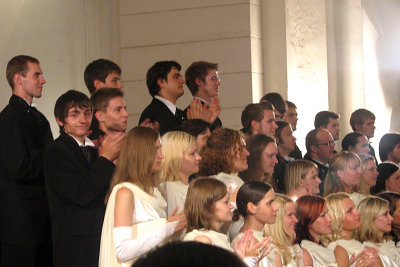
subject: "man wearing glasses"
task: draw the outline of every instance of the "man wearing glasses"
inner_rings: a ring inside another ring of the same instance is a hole
[[[220,77],[218,75],[218,64],[202,61],[198,61],[191,64],[188,68],[185,73],[186,84],[191,92],[195,101],[191,104],[202,104],[204,109],[204,120],[210,123],[210,129],[211,131],[222,126],[222,122],[218,117],[220,111],[218,95],[219,93],[219,87],[221,83]]]
[[[306,139],[306,146],[307,152],[304,158],[313,162],[318,166],[319,171],[318,176],[322,182],[319,186],[320,188],[320,194],[323,195],[324,185],[325,178],[328,172],[328,166],[329,168],[328,161],[332,158],[334,154],[335,142],[331,134],[328,130],[324,129],[314,129],[307,134]]]

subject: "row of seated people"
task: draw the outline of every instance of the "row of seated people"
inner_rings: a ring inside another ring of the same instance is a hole
[[[99,257],[100,234],[105,225],[113,225],[108,230],[106,245],[114,245],[118,252],[118,262],[132,259],[132,251],[136,251],[135,257],[148,250],[147,243],[182,228],[186,217],[182,213],[189,182],[199,176],[211,176],[225,183],[231,193],[230,202],[234,203],[239,189],[245,180],[256,180],[270,183],[275,191],[298,197],[304,194],[318,194],[316,187],[321,187],[322,182],[318,183],[320,175],[313,174],[311,183],[303,174],[298,179],[291,175],[282,180],[275,176],[283,130],[288,130],[289,139],[296,141],[292,136],[293,128],[288,122],[279,128],[275,121],[277,117],[285,118],[287,113],[279,114],[273,99],[263,99],[260,104],[253,104],[262,114],[251,120],[246,119],[246,107],[242,114],[243,134],[237,131],[221,128],[222,123],[219,118],[218,89],[220,82],[217,71],[217,65],[205,62],[194,62],[191,69],[201,67],[204,71],[191,77],[190,66],[186,73],[187,84],[195,98],[184,114],[173,105],[182,92],[184,81],[180,74],[180,65],[173,61],[156,62],[147,72],[147,84],[154,101],[159,100],[155,108],[146,108],[140,122],[143,127],[135,128],[126,135],[128,114],[121,89],[106,86],[122,87],[120,80],[121,71],[115,63],[105,60],[93,61],[85,70],[85,81],[92,95],[90,100],[84,93],[71,90],[59,97],[55,105],[54,112],[61,134],[54,142],[48,121],[32,104],[32,100],[41,96],[45,81],[37,59],[27,56],[16,56],[7,65],[7,78],[13,93],[9,105],[0,113],[1,140],[8,140],[1,145],[1,177],[0,181],[1,197],[1,256],[2,266],[24,266],[28,263],[34,266],[97,266]],[[312,161],[313,150],[320,156],[323,147],[329,148],[328,154],[333,154],[331,131],[317,128],[309,146]],[[353,194],[357,178],[345,179],[346,175],[339,176],[331,187],[335,190]],[[166,220],[156,220],[153,226],[142,228],[139,222],[153,221],[155,214],[161,214],[166,207],[165,215],[171,215],[170,221],[177,221],[155,232],[156,225],[164,225]],[[154,205],[155,213],[141,215],[137,218],[131,216],[136,208],[142,208],[138,194]],[[153,144],[135,149],[138,144],[146,144],[144,137],[127,138],[136,131],[145,131],[147,138],[154,137]],[[111,216],[121,214],[116,218],[105,216],[104,198],[110,208],[110,198],[115,202],[115,209]],[[396,182],[391,183],[394,171],[383,182],[387,189],[396,191]],[[241,225],[239,221],[226,229],[234,237]],[[127,238],[133,233],[151,237],[137,242]],[[139,191],[120,185],[126,181],[137,186]],[[369,194],[363,185],[359,198]],[[198,95],[192,90],[190,80],[194,80]],[[347,165],[340,165],[338,173],[348,169]],[[321,162],[316,160],[310,169],[318,167]],[[256,246],[267,248],[268,240]],[[330,140],[320,142],[321,133]],[[284,185],[297,179],[296,186]],[[330,191],[328,181],[322,188]],[[161,146],[158,132],[163,133]],[[140,228],[129,229],[132,223]],[[175,95],[175,102],[171,101],[170,94]],[[282,173],[288,173],[289,163]],[[171,122],[170,112],[177,124]],[[189,134],[170,130],[183,130]],[[204,90],[212,93],[204,96]],[[167,206],[162,205],[165,197]],[[22,249],[27,253],[20,256]],[[169,156],[168,150],[175,152]],[[347,154],[341,151],[338,156]],[[182,144],[174,146],[175,141]]]

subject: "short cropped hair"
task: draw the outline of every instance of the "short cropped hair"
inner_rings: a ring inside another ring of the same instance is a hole
[[[273,111],[274,107],[273,106],[270,102],[260,102],[262,103],[251,104],[247,105],[243,111],[242,110],[241,121],[245,132],[251,135],[252,134],[251,123],[253,120],[259,122],[264,118],[264,110],[269,110]]]
[[[13,79],[15,74],[21,74],[24,78],[28,70],[28,66],[27,62],[36,63],[36,64],[40,64],[38,59],[35,58],[27,55],[19,55],[14,57],[8,62],[6,72],[6,77],[9,84],[12,89],[14,88],[14,83]]]
[[[179,127],[179,130],[190,134],[196,138],[197,138],[197,136],[203,133],[208,129],[210,128],[210,124],[207,122],[201,119],[187,119],[189,120],[185,120]]]
[[[107,76],[112,73],[115,72],[119,75],[121,75],[121,68],[115,63],[109,60],[105,59],[97,59],[86,66],[84,73],[84,80],[87,87],[91,95],[92,94],[94,93],[96,89],[94,86],[94,80],[98,80],[104,83],[106,79]]]
[[[329,123],[329,120],[332,119],[339,119],[340,117],[341,116],[337,113],[330,111],[321,111],[317,113],[315,117],[314,124],[315,128],[317,129],[321,127],[325,128]]]
[[[297,109],[297,106],[292,102],[288,100],[285,101],[289,110],[291,108]]]
[[[306,144],[306,148],[307,152],[311,152],[311,147],[312,145],[316,145],[318,142],[317,133],[322,129],[312,129],[306,136],[306,141],[305,139]]]
[[[400,144],[400,134],[396,133],[388,133],[384,135],[383,135],[379,143],[379,154],[381,161],[387,161],[388,159],[388,153],[393,151],[393,150],[397,144]]]
[[[123,97],[124,95],[123,91],[117,88],[107,88],[105,87],[95,91],[93,94],[90,99],[93,106],[93,113],[97,113],[95,112],[100,111],[106,112],[106,110],[109,104],[110,100],[116,97]]]
[[[366,136],[363,133],[356,131],[353,132],[349,133],[343,138],[341,145],[342,145],[342,150],[347,151],[349,151],[349,147],[355,148],[356,146],[359,142],[358,137]]]
[[[354,132],[355,130],[356,132],[356,125],[362,125],[365,121],[367,119],[375,120],[376,119],[374,114],[370,111],[365,109],[358,109],[351,114],[350,120],[350,124]]]
[[[198,86],[196,82],[196,78],[200,79],[201,81],[205,82],[208,71],[213,69],[218,70],[218,63],[212,63],[204,61],[198,61],[193,63],[188,67],[188,68],[185,73],[185,76],[186,84],[190,91],[193,96],[198,92]]]
[[[74,90],[70,90],[60,96],[57,100],[54,109],[54,114],[57,119],[64,123],[65,123],[65,119],[68,115],[69,108],[70,109],[75,107],[82,108],[88,108],[92,109],[91,103],[89,99],[86,95],[81,92]],[[59,126],[60,128],[60,133],[64,130],[63,126]]]
[[[261,98],[260,102],[267,101],[271,103],[277,111],[278,111],[282,114],[285,114],[287,110],[287,106],[286,103],[283,98],[279,93],[273,92],[272,93],[268,93]]]
[[[161,88],[159,87],[158,82],[159,79],[167,80],[168,73],[170,72],[173,67],[174,67],[180,71],[181,70],[181,66],[178,62],[174,61],[159,61],[154,64],[147,72],[146,77],[146,82],[150,95],[153,97],[158,94]]]

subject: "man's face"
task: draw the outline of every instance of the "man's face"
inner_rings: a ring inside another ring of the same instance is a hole
[[[28,70],[25,76],[19,74],[21,79],[22,80],[18,81],[22,87],[21,95],[20,96],[29,101],[32,101],[32,97],[39,98],[42,96],[42,92],[43,86],[46,82],[42,74],[42,71],[40,67],[37,63],[29,62],[27,62]]]
[[[281,131],[279,139],[278,146],[279,150],[282,151],[289,153],[293,151],[295,145],[296,139],[293,135],[293,132],[291,127],[290,124],[288,126],[284,127]]]
[[[257,129],[255,129],[254,133],[261,134],[269,135],[270,136],[274,136],[275,132],[278,127],[275,120],[275,116],[273,111],[271,110],[264,110],[264,116],[262,120],[260,122],[256,122],[257,126]]]
[[[279,111],[275,109],[274,111],[275,115],[276,122],[277,121],[283,121],[285,117],[285,114],[280,113]]]
[[[99,122],[103,123],[105,128],[109,131],[126,131],[127,125],[128,111],[127,113],[125,102],[123,98],[118,96],[113,98],[109,101],[109,103],[106,112],[99,111],[97,111],[102,113],[100,117],[98,118]]]
[[[296,108],[289,108],[285,115],[285,116],[284,120],[289,123],[291,124],[293,131],[295,131],[297,126],[298,116],[298,114]]]
[[[213,69],[209,70],[205,78],[205,82],[201,81],[200,82],[200,86],[198,86],[199,90],[200,91],[201,91],[206,95],[210,97],[214,97],[214,96],[218,95],[219,91],[219,87],[221,83],[218,75],[218,71],[216,69]]]
[[[339,139],[339,134],[340,130],[339,125],[339,119],[335,119],[329,118],[329,122],[326,128],[332,135],[335,141]]]
[[[116,72],[112,72],[106,77],[105,82],[98,81],[98,82],[96,85],[96,90],[100,88],[106,87],[111,88],[116,88],[120,89],[123,88],[123,84],[121,83],[121,79],[120,74],[119,74]]]
[[[374,126],[375,120],[371,119],[365,119],[363,124],[361,125],[356,125],[356,130],[361,132],[365,134],[367,137],[369,139],[373,137],[374,137],[374,133],[376,126],[375,128],[375,124]]]
[[[64,128],[65,133],[69,134],[83,143],[84,143],[84,139],[87,135],[92,121],[91,108],[87,107],[79,108],[81,107],[73,107],[68,110],[67,116],[62,123],[57,117],[57,123]]]
[[[164,89],[164,94],[168,97],[178,98],[184,94],[184,90],[183,87],[185,83],[185,81],[182,77],[179,70],[177,68],[173,67],[172,67],[170,72],[169,72],[167,76],[167,80],[162,81]]]
[[[349,151],[353,152],[359,155],[364,154],[368,154],[370,151],[369,146],[369,142],[365,135],[357,137],[357,141],[358,141],[356,145],[353,150],[350,146],[349,148]]]
[[[334,140],[332,136],[328,131],[324,130],[320,130],[317,135],[317,142],[318,142],[315,147],[316,147],[316,153],[318,156],[320,161],[325,164],[326,163],[333,157],[334,153],[334,146],[335,148]]]

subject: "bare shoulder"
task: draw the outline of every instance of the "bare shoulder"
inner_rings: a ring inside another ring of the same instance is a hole
[[[311,256],[309,252],[307,251],[309,250],[303,249],[303,260],[304,266],[313,266],[313,261]]]

